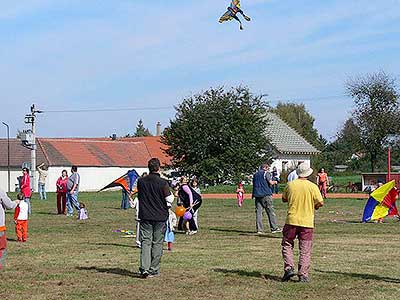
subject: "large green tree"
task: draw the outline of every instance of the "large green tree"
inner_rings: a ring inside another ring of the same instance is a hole
[[[358,129],[360,134],[360,142],[363,149],[368,153],[371,170],[374,173],[380,154],[381,156],[389,135],[399,133],[400,115],[400,111],[397,88],[395,79],[386,74],[384,71],[375,73],[351,79],[346,82],[346,86],[347,94],[354,99],[355,108],[352,113],[355,125]]]
[[[301,135],[310,143],[316,147],[320,150],[322,150],[326,142],[326,140],[319,134],[317,130],[314,126],[315,119],[307,110],[304,104],[290,103],[285,103],[279,102],[276,107],[271,110],[275,113],[291,127],[297,131]]]
[[[268,105],[258,96],[253,95],[247,87],[238,87],[227,90],[222,87],[208,89],[202,93],[186,98],[176,108],[176,117],[165,130],[162,139],[163,143],[168,146],[167,153],[173,157],[172,161],[173,166],[190,174],[196,175],[210,183],[220,183],[226,180],[240,180],[246,175],[255,170],[257,166],[268,158],[267,140],[264,134],[265,126],[265,115]]]

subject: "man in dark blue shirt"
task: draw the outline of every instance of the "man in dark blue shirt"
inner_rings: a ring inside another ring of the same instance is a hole
[[[282,231],[278,226],[276,221],[276,217],[272,201],[272,186],[278,182],[272,180],[269,171],[269,165],[265,163],[261,165],[260,170],[256,172],[253,176],[253,191],[252,196],[255,200],[256,212],[256,226],[258,234],[264,234],[264,228],[262,220],[262,213],[264,208],[268,217],[270,228],[272,233],[277,233]]]

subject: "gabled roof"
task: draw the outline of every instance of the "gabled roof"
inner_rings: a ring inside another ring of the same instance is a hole
[[[311,155],[320,153],[321,152],[308,142],[298,133],[274,113],[269,112],[266,117],[267,121],[266,131],[265,132],[268,139],[271,145],[279,152],[283,154],[304,154]]]
[[[22,164],[25,162],[31,163],[31,152],[28,148],[23,147],[20,140],[15,138],[10,138],[10,167],[17,168],[22,168]],[[8,139],[0,139],[0,167],[7,167],[8,163]],[[43,152],[37,149],[36,156],[38,161],[42,162],[46,162]]]
[[[145,167],[150,158],[150,154],[145,144],[141,142],[114,141],[110,139],[104,140],[85,138],[71,138],[67,139],[47,138],[39,138],[38,143],[44,154],[50,166],[56,166],[73,165],[82,166],[105,167]]]
[[[167,147],[167,146],[161,143],[161,137],[159,136],[149,136],[147,137],[139,137],[123,138],[120,140],[127,141],[132,141],[143,142],[146,146],[152,158],[153,157],[157,157],[160,161],[162,165],[169,165],[171,162],[171,157],[167,155],[164,151]]]
[[[148,160],[153,157],[158,157],[163,165],[169,164],[171,160],[162,150],[163,145],[160,140],[160,137],[146,137],[142,138],[124,138],[113,140],[110,138],[37,138],[37,148],[36,155],[38,164],[43,162],[50,166],[69,166],[74,165],[92,167],[147,167]],[[20,139],[10,139],[10,166],[14,168],[21,168],[23,162],[31,162],[31,157],[30,150],[22,146]],[[0,167],[7,167],[7,139],[0,139]]]

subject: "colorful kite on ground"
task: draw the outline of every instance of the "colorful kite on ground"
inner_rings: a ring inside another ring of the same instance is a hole
[[[243,30],[243,27],[241,21],[237,16],[237,13],[239,13],[243,16],[246,21],[250,21],[250,17],[246,16],[240,8],[240,0],[232,0],[230,6],[228,7],[226,12],[220,17],[219,21],[220,23],[234,19],[238,21],[240,25],[240,30]]]
[[[395,203],[398,194],[395,185],[395,181],[393,180],[376,189],[371,193],[369,198],[364,209],[363,217],[362,218],[362,222],[367,222],[373,220],[377,220],[385,217],[389,215],[398,216],[398,211]]]
[[[98,191],[101,191],[110,188],[119,186],[123,188],[127,193],[131,193],[135,184],[135,183],[140,176],[139,175],[133,168],[132,170],[130,170],[124,175],[115,180],[100,190]]]

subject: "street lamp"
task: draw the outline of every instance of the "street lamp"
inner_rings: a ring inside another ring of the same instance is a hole
[[[8,166],[8,192],[10,192],[10,140],[9,129],[9,125],[7,123],[3,122],[1,123],[7,127],[7,136],[8,150],[7,154]]]

